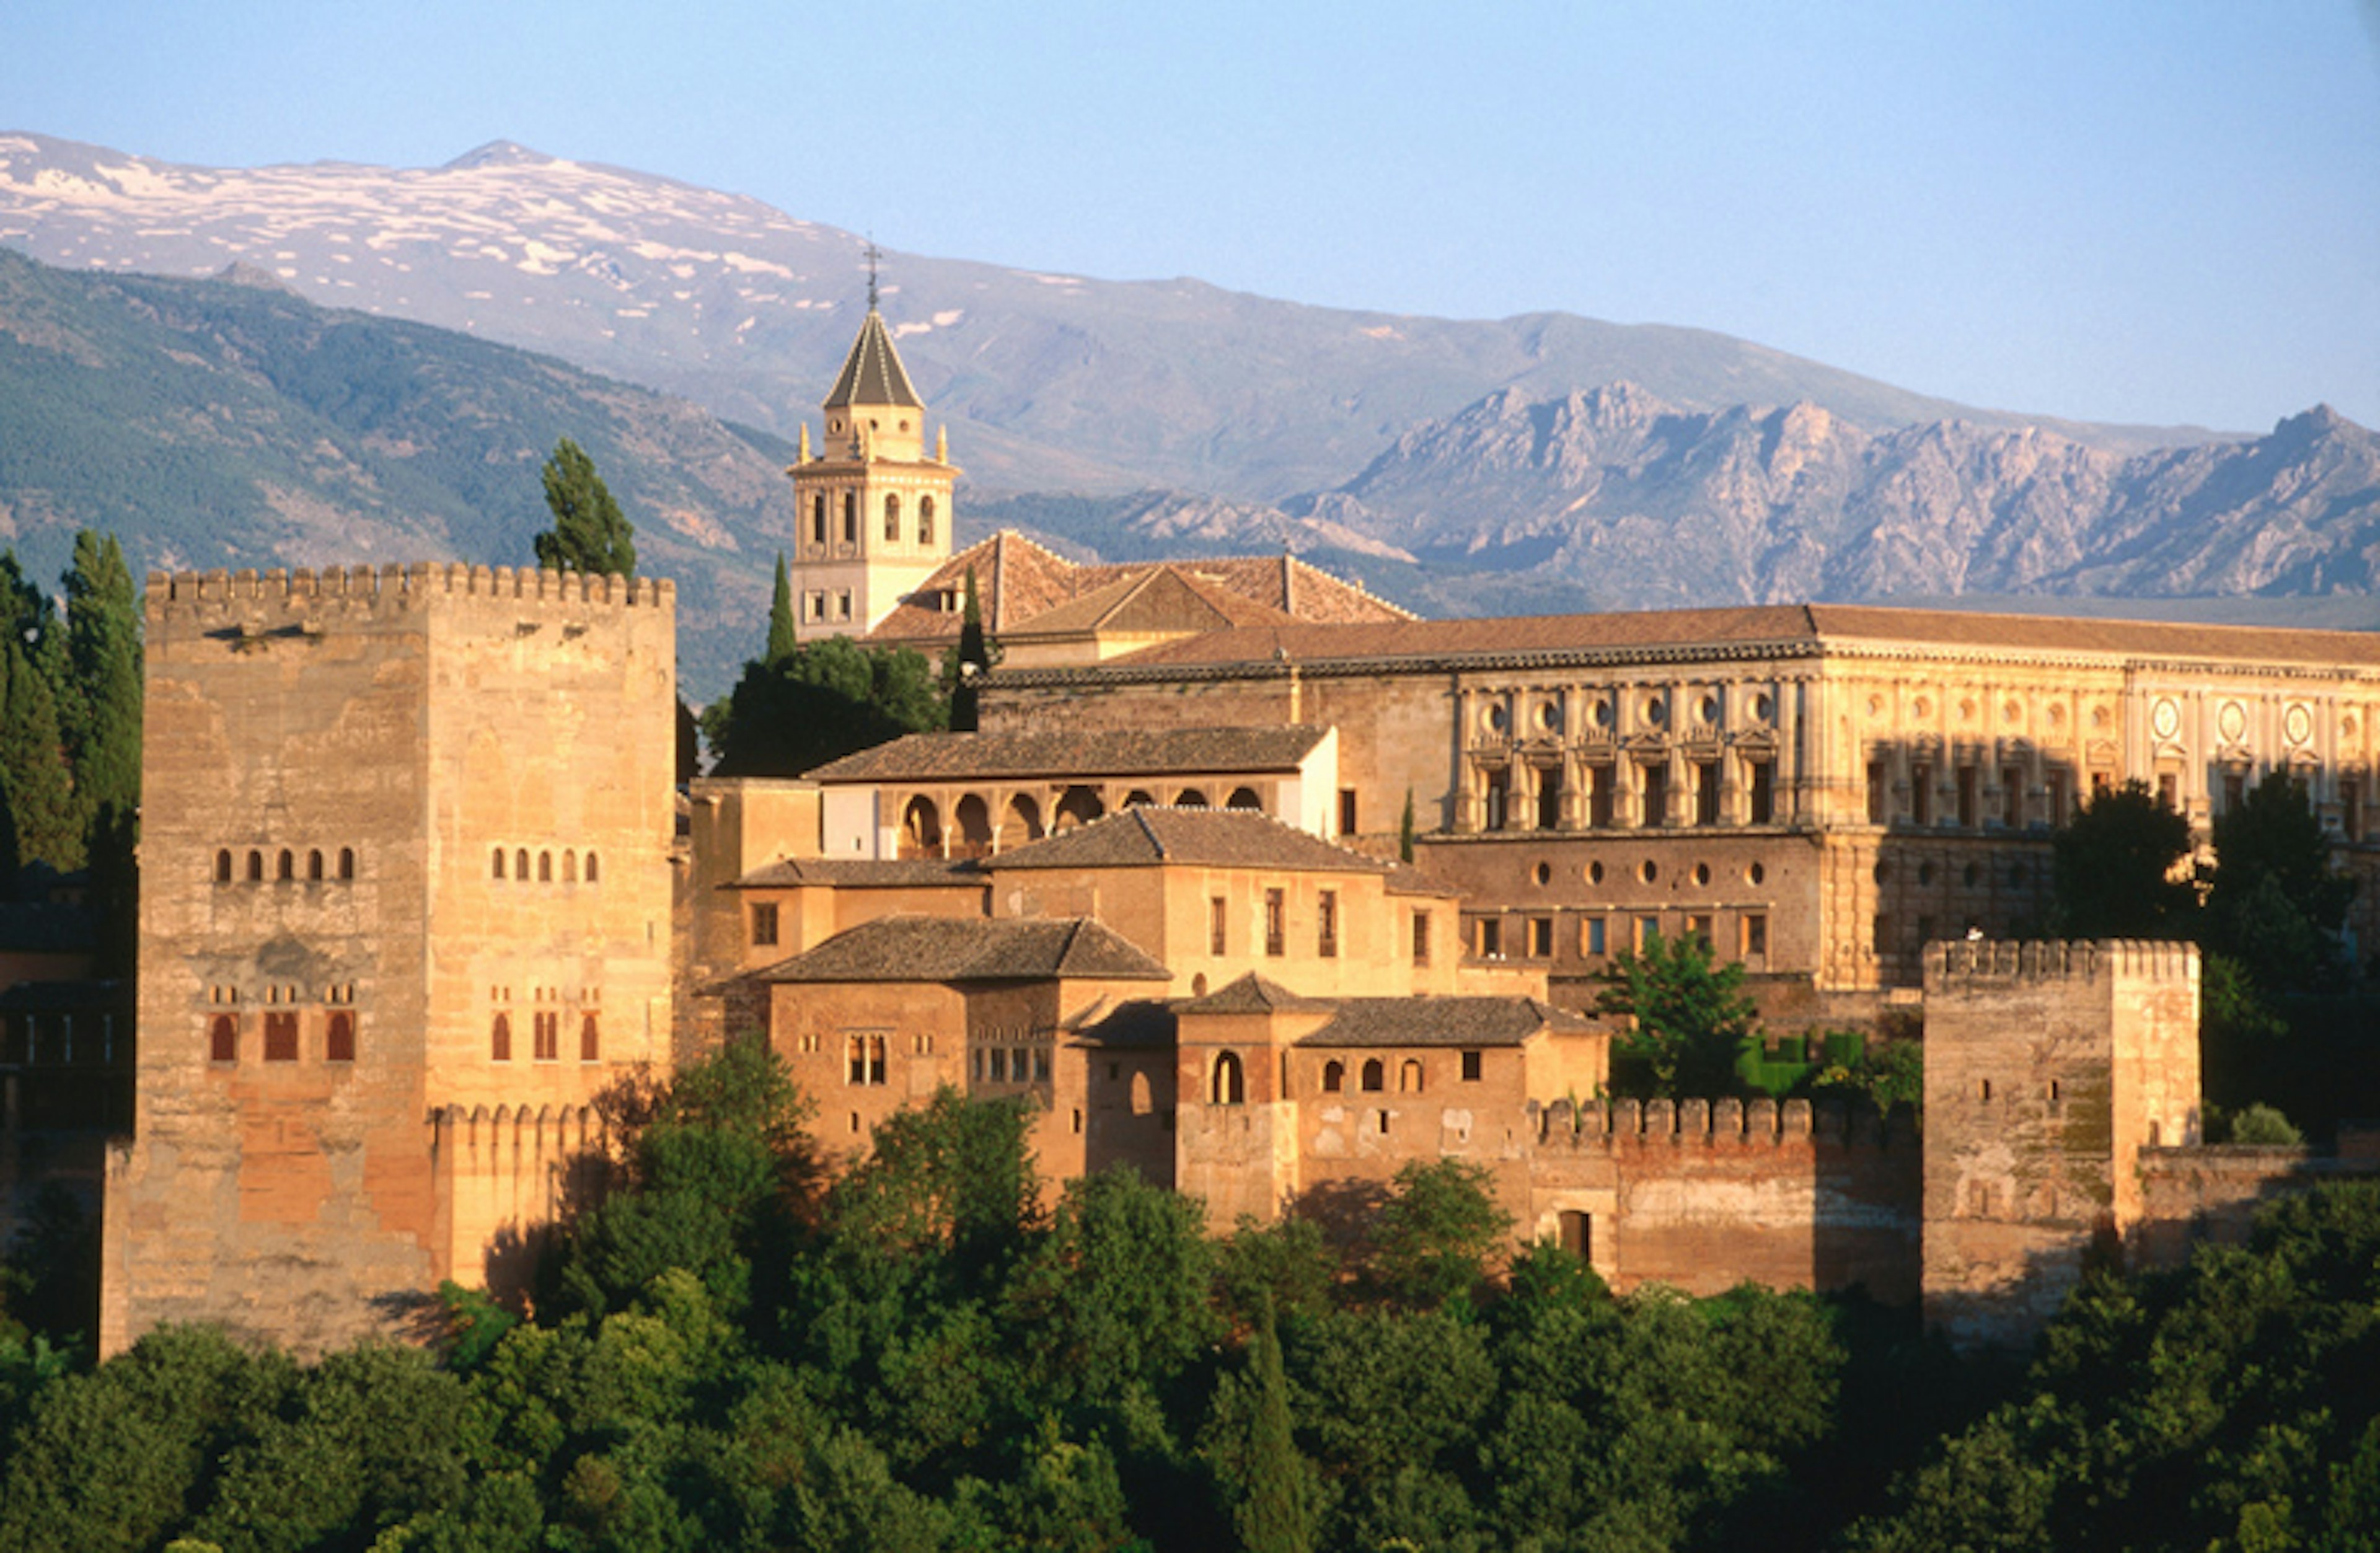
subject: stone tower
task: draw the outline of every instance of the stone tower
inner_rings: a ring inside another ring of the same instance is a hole
[[[2196,946],[2176,942],[1938,942],[1925,949],[1923,1293],[1927,1322],[1962,1346],[2022,1346],[2050,1318],[2093,1254],[2121,1258],[2143,1219],[2141,1150],[2200,1142],[2199,965]]]
[[[859,635],[874,627],[951,556],[952,493],[959,470],[946,459],[946,440],[938,434],[932,456],[925,454],[925,406],[912,385],[880,312],[872,269],[868,310],[832,389],[824,402],[824,441],[813,455],[807,422],[801,431],[799,461],[789,469],[796,497],[797,530],[790,566],[798,640]]]
[[[136,1132],[108,1160],[101,1347],[112,1353],[164,1320],[214,1321],[305,1353],[394,1328],[441,1279],[504,1286],[506,1253],[551,1215],[572,1165],[599,1142],[589,1101],[628,1064],[669,1056],[674,593],[670,583],[443,564],[322,572],[153,575],[148,579]]]

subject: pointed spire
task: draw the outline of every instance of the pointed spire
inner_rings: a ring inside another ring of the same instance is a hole
[[[880,314],[871,307],[833,387],[822,406],[829,410],[846,409],[855,406],[897,406],[922,410],[925,406],[913,387]]]
[[[808,423],[805,420],[799,427],[799,432],[797,462],[808,463],[812,459]]]

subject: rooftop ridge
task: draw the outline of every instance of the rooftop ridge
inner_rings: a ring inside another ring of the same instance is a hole
[[[374,565],[192,571],[148,573],[146,588],[149,613],[160,615],[169,605],[198,608],[249,603],[276,605],[326,602],[407,605],[443,596],[553,602],[581,602],[658,608],[674,608],[675,587],[672,580],[528,567],[514,568],[454,562],[419,562]]]

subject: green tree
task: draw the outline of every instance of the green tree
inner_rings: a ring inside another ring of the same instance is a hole
[[[2058,933],[2075,939],[2176,939],[2194,937],[2197,910],[2195,885],[2174,872],[2192,849],[2189,822],[2141,782],[2135,780],[2094,793],[2075,818],[2053,841],[2054,912]]]
[[[0,643],[0,796],[5,796],[20,858],[24,863],[43,862],[64,872],[79,867],[84,860],[82,833],[53,686],[24,644],[12,638]]]
[[[1699,934],[1650,937],[1641,952],[1622,952],[1599,977],[1607,984],[1597,995],[1597,1011],[1632,1016],[1633,1027],[1618,1049],[1644,1073],[1643,1087],[1651,1095],[1716,1097],[1734,1093],[1738,1084],[1735,1063],[1746,1042],[1755,1039],[1756,1007],[1742,990],[1743,970],[1740,964],[1714,965],[1711,947]]]
[[[585,452],[571,438],[562,438],[541,472],[545,497],[555,527],[536,536],[532,544],[540,565],[597,575],[634,576],[636,562],[633,530]]]
[[[101,825],[103,812],[130,816],[140,801],[141,730],[140,622],[137,592],[116,538],[82,530],[75,538],[72,564],[63,578],[67,601],[66,637],[75,693],[60,701],[62,728],[72,766],[77,808],[87,833]]]
[[[982,618],[975,573],[971,566],[965,574],[961,633],[946,674],[949,701],[949,725],[953,731],[973,732],[978,730],[981,679],[999,661],[998,646],[988,637]]]
[[[1389,1197],[1377,1213],[1371,1231],[1370,1275],[1386,1296],[1407,1308],[1432,1309],[1463,1299],[1483,1282],[1487,1262],[1510,1231],[1512,1219],[1495,1199],[1493,1176],[1484,1166],[1449,1157],[1430,1161],[1410,1161],[1397,1171]]]
[[[2206,934],[2210,949],[2237,959],[2256,989],[2268,994],[2327,989],[2338,981],[2344,969],[2339,933],[2355,891],[2355,881],[2332,870],[2330,844],[2302,787],[2286,771],[2274,770],[2245,795],[2243,802],[2214,821],[2216,863],[2209,876]]]
[[[781,551],[777,556],[765,651],[760,662],[772,667],[784,661],[797,649],[798,644],[787,562]]]
[[[1224,1507],[1246,1553],[1305,1553],[1316,1545],[1319,1491],[1312,1467],[1293,1443],[1288,1386],[1272,1315],[1268,1306],[1249,1341],[1245,1368],[1220,1377],[1201,1446]]]
[[[2295,1146],[2303,1143],[2302,1133],[2278,1110],[2260,1102],[2244,1107],[2230,1122],[2230,1142],[2245,1146]]]
[[[1415,861],[1415,814],[1414,794],[1410,787],[1406,790],[1399,831],[1399,857],[1401,862],[1410,865]]]
[[[1022,1104],[1007,1099],[977,1100],[945,1086],[925,1106],[898,1112],[875,1129],[868,1154],[837,1183],[830,1200],[834,1235],[843,1244],[874,1252],[921,1252],[947,1257],[956,1269],[972,1274],[1006,1269],[1039,1224],[1039,1181],[1027,1141],[1029,1119]]]
[[[949,715],[930,663],[913,649],[869,649],[842,637],[828,637],[799,648],[780,663],[748,662],[732,695],[705,711],[705,733],[717,758],[713,771],[720,776],[795,776],[845,755],[909,733],[942,729]]]

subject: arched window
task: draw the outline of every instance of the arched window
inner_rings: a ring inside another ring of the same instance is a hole
[[[897,493],[887,493],[884,500],[883,516],[884,538],[887,542],[898,542],[901,537],[901,517],[900,498]]]
[[[591,1013],[583,1015],[580,1033],[580,1059],[584,1063],[600,1062],[600,1033],[598,1016]]]
[[[978,857],[987,855],[991,850],[992,831],[988,803],[979,795],[968,794],[960,799],[954,809],[954,819],[958,834],[955,854],[960,856]]]
[[[1423,1086],[1423,1066],[1417,1059],[1407,1059],[1400,1066],[1400,1091],[1405,1093],[1419,1093]]]
[[[930,495],[925,495],[920,500],[917,531],[917,542],[922,545],[932,545],[935,541],[935,524],[936,513],[934,498]]]
[[[1013,797],[1004,814],[998,838],[998,851],[1009,851],[1042,838],[1044,834],[1038,805],[1027,795],[1018,794]]]
[[[1154,807],[1156,802],[1152,795],[1146,790],[1135,789],[1127,793],[1122,802],[1122,807],[1128,808],[1135,807]]]
[[[294,881],[296,877],[296,865],[293,852],[285,848],[278,853],[276,862],[276,880],[285,882]]]
[[[350,882],[355,878],[356,868],[355,854],[352,848],[342,847],[338,855],[338,880]]]
[[[492,855],[492,878],[501,881],[506,877],[505,854],[502,847],[494,848]]]
[[[1217,1105],[1239,1105],[1245,1103],[1245,1077],[1242,1063],[1236,1053],[1225,1050],[1217,1057],[1210,1080],[1210,1101]]]
[[[345,1011],[336,1011],[330,1015],[327,1029],[325,1056],[327,1061],[337,1062],[353,1062],[356,1059],[356,1023],[354,1013]]]
[[[844,496],[843,525],[843,543],[855,545],[857,541],[857,496],[856,491],[844,491]]]
[[[1129,1107],[1133,1115],[1148,1115],[1154,1111],[1153,1092],[1149,1075],[1144,1071],[1135,1071],[1131,1077],[1129,1092]]]
[[[1385,1073],[1384,1066],[1380,1060],[1373,1059],[1365,1062],[1361,1070],[1361,1088],[1366,1092],[1379,1092],[1385,1088]]]
[[[512,1035],[508,1015],[499,1012],[493,1018],[492,1029],[492,1059],[496,1062],[509,1062],[512,1057]]]
[[[237,1057],[237,1023],[235,1016],[228,1014],[219,1014],[212,1020],[210,1027],[210,1060],[216,1062],[234,1062]]]
[[[1339,1093],[1342,1091],[1344,1080],[1344,1064],[1335,1059],[1325,1063],[1322,1074],[1322,1090],[1327,1093]]]
[[[261,882],[264,877],[264,860],[261,851],[251,849],[247,855],[246,878],[250,882]]]
[[[1263,806],[1259,796],[1252,788],[1241,787],[1233,790],[1226,801],[1227,809],[1237,811],[1251,811],[1261,812]]]
[[[232,853],[226,848],[216,853],[213,875],[216,883],[227,883],[232,881],[234,877],[234,861]]]
[[[585,881],[590,883],[599,882],[599,872],[598,855],[591,849],[585,859]]]
[[[530,878],[529,853],[524,848],[516,850],[514,876],[517,880],[528,881]]]
[[[564,853],[562,881],[567,883],[576,883],[577,879],[577,861],[575,850],[567,850]]]
[[[1083,784],[1068,787],[1060,799],[1055,813],[1055,830],[1062,831],[1100,818],[1104,812],[1104,805],[1096,791]]]
[[[268,1011],[264,1016],[264,1060],[269,1062],[295,1062],[299,1057],[298,1014],[290,1011]]]
[[[1174,804],[1176,807],[1204,809],[1209,807],[1208,799],[1203,791],[1196,788],[1184,789],[1175,795]]]
[[[320,849],[309,849],[307,867],[307,877],[310,881],[318,882],[323,880],[325,874],[325,866],[323,855]]]
[[[538,858],[538,879],[540,882],[552,882],[552,856],[550,851],[540,852]]]

